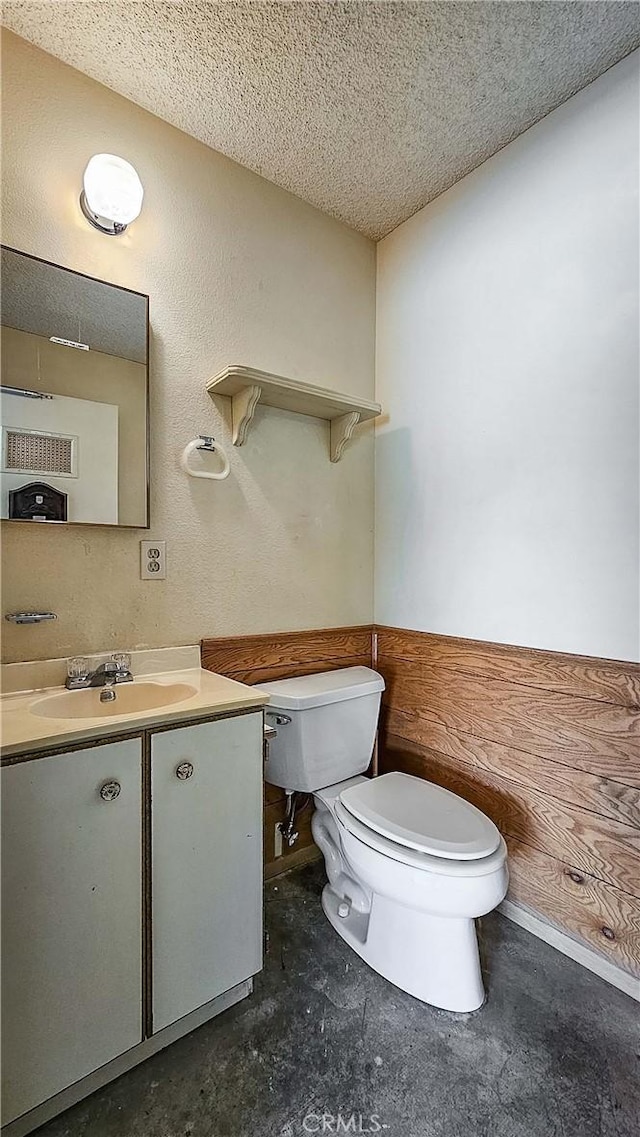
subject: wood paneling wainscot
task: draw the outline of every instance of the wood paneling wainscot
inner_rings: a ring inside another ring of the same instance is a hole
[[[233,637],[203,639],[201,646],[202,667],[244,683],[254,685],[280,678],[355,666],[372,666],[372,626],[352,627]],[[264,805],[264,839],[265,877],[274,876],[295,866],[317,858],[320,854],[312,839],[310,827],[312,806],[308,806],[299,814],[296,827],[300,835],[294,847],[287,852],[286,846],[280,858],[275,856],[274,846],[275,826],[285,818],[285,795],[282,789],[266,783]]]
[[[402,770],[431,780],[469,799],[492,818],[506,838],[510,855],[510,900],[538,915],[636,977],[640,974],[640,665],[466,640],[379,626],[375,631],[374,665],[385,677],[379,763],[380,772]]]
[[[287,676],[358,665],[375,666],[385,677],[378,772],[401,769],[436,782],[467,798],[492,817],[506,838],[510,856],[510,900],[542,918],[633,975],[640,976],[640,665],[473,641],[393,628],[353,627],[202,640],[202,667],[252,685]],[[310,831],[311,808],[299,816],[300,837],[293,850],[275,858],[274,828],[284,817],[285,798],[282,789],[265,784],[265,875],[271,876],[318,856]]]

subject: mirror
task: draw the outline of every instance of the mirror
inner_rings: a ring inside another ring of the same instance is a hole
[[[147,528],[149,524],[148,499],[148,297],[83,275],[2,246],[0,319],[2,452],[0,470],[1,518],[26,522],[92,524]]]

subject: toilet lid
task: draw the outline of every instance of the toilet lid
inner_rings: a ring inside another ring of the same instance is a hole
[[[425,780],[399,772],[392,772],[349,787],[340,794],[340,801],[346,810],[365,825],[398,844],[439,857],[458,860],[474,860],[488,856],[497,849],[500,843],[500,834],[494,823],[473,805],[457,795]]]

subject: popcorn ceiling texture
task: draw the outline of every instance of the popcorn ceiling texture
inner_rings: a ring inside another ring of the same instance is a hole
[[[169,122],[374,239],[382,237],[636,47],[640,41],[637,3],[382,2],[318,3],[85,2],[43,3],[30,0],[3,4],[3,22],[20,35]]]

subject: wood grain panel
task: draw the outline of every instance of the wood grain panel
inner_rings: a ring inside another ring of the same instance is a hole
[[[428,779],[469,800],[490,817],[502,832],[553,856],[571,862],[585,872],[598,877],[635,896],[640,896],[640,830],[567,804],[545,794],[533,792],[506,779],[452,759],[441,753],[392,736],[386,739],[385,750],[380,765],[381,770],[400,769]]]
[[[379,751],[379,771],[397,769],[425,777],[467,798],[495,820],[509,844],[511,867],[510,897],[635,975],[640,973],[639,913],[640,871],[640,665],[458,639],[399,629],[377,628],[376,633],[376,666],[386,679]]]
[[[372,626],[356,626],[331,629],[317,629],[308,631],[249,636],[202,639],[201,660],[204,668],[247,684],[254,685],[294,675],[300,675],[352,666],[372,666]],[[274,851],[275,826],[285,818],[285,794],[281,788],[265,783],[264,829],[265,861],[265,877],[269,878],[321,855],[313,842],[310,827],[312,808],[304,810],[297,825],[299,836],[294,847],[276,858]]]
[[[640,976],[640,901],[560,860],[539,851],[508,836],[510,881],[509,899],[537,913],[543,914],[550,922],[588,944],[606,958],[634,974]]]
[[[284,789],[266,782],[264,784],[264,803],[265,807],[279,801],[283,801],[286,795]]]
[[[386,705],[432,720],[452,732],[470,734],[545,757],[640,788],[640,713],[637,709],[535,689],[504,681],[475,678],[415,660],[399,660],[379,654],[377,665],[388,685],[383,697]]]
[[[495,819],[509,844],[511,877],[510,897],[635,975],[640,973],[640,665],[572,656],[380,627],[372,645],[372,629],[359,627],[203,641],[203,666],[249,683],[347,666],[372,665],[382,672],[387,683],[380,735],[380,772],[396,768],[428,778],[465,797]],[[265,787],[265,874],[272,875],[318,855],[310,836],[310,810],[301,815],[301,840],[289,854],[273,860],[273,832],[285,809],[283,790]]]
[[[295,848],[286,855],[273,861],[265,863],[264,874],[265,880],[269,880],[293,869],[322,859],[322,854],[311,838],[307,844],[301,845],[297,843]]]
[[[304,663],[291,663],[259,668],[246,668],[242,670],[225,672],[228,677],[253,686],[294,675],[299,676],[337,669],[359,666],[371,666],[371,655],[361,655],[344,657],[337,659],[320,660]]]
[[[352,665],[341,661],[350,657],[366,657],[370,665],[372,628],[368,626],[342,628],[211,639],[203,639],[201,647],[202,666],[206,669],[225,675],[257,670],[276,671],[275,678],[282,674],[304,674],[298,667],[330,660],[336,668]]]
[[[377,627],[378,654],[401,659],[418,659],[471,676],[508,681],[549,691],[626,706],[640,707],[640,664],[569,655],[499,644],[434,635],[395,628]]]
[[[299,837],[294,847],[276,858],[274,847],[275,827],[284,820],[286,804],[284,797],[280,800],[266,806],[264,813],[264,851],[265,879],[276,875],[293,867],[310,861],[321,855],[314,843],[311,831],[311,820],[313,813],[313,804],[306,806],[299,814],[296,820],[296,828],[299,833]]]
[[[555,797],[563,801],[630,825],[640,826],[640,789],[633,787],[523,751],[468,734],[454,733],[433,720],[386,708],[382,717],[385,732],[440,752],[450,758],[485,770],[508,779],[523,787]]]

